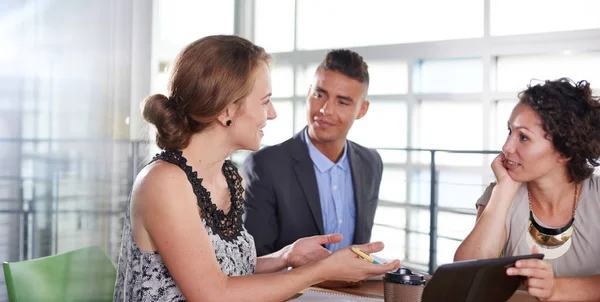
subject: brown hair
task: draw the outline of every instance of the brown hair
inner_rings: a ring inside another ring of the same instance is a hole
[[[594,168],[600,165],[598,161],[600,154],[600,101],[597,97],[593,97],[590,85],[587,81],[574,82],[566,77],[553,81],[547,81],[543,84],[538,84],[534,86],[528,85],[528,88],[519,94],[520,104],[527,104],[541,117],[543,129],[547,134],[547,138],[551,140],[555,149],[565,157],[570,159],[567,163],[567,170],[570,181],[578,183],[591,176],[594,172]]]
[[[325,58],[318,67],[317,70],[326,70],[338,72],[361,83],[365,83],[368,89],[369,83],[369,77],[368,66],[361,56],[357,53],[353,51],[345,49],[339,49],[335,50],[332,50],[328,52]]]
[[[250,92],[254,83],[253,73],[261,61],[271,65],[271,56],[262,48],[241,37],[225,35],[216,35],[202,38],[190,44],[182,50],[172,66],[169,88],[169,96],[158,94],[150,96],[144,100],[142,114],[144,119],[156,126],[156,143],[161,149],[174,150],[185,148],[189,143],[191,136],[206,129],[210,124],[214,122],[220,113],[233,103],[240,103]]]

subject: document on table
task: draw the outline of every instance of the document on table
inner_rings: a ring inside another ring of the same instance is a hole
[[[308,290],[299,297],[292,301],[318,301],[341,302],[383,302],[383,299],[364,297],[354,295],[338,293],[334,293],[321,291],[312,290]]]

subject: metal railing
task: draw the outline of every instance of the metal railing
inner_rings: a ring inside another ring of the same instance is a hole
[[[439,204],[438,185],[438,166],[436,162],[436,155],[440,153],[455,154],[462,154],[483,155],[487,154],[494,155],[499,153],[499,151],[483,150],[460,150],[438,149],[410,148],[380,148],[379,150],[406,151],[407,152],[424,152],[429,153],[429,163],[430,179],[429,183],[430,195],[428,207],[420,207],[422,208],[428,208],[430,216],[429,223],[429,252],[428,271],[431,275],[438,268],[437,260],[438,252],[437,243],[440,236],[438,234],[438,216],[440,211],[452,213],[475,215],[475,209],[472,211],[467,211],[454,207],[445,207],[440,208]],[[477,165],[477,168],[485,167],[486,170],[488,166],[482,159],[481,165]],[[408,227],[404,229],[408,233],[419,233],[418,231],[412,230]],[[402,206],[415,208],[421,206],[412,204]],[[456,238],[446,238],[454,240]],[[380,206],[382,202],[380,199]]]
[[[115,261],[118,256],[123,216],[134,178],[148,158],[147,142],[123,140],[34,140],[0,139],[0,150],[8,145],[8,157],[1,160],[9,168],[0,173],[0,224],[12,232],[0,245],[0,260],[23,260],[52,254],[91,243],[101,245]],[[429,257],[428,268],[431,273],[437,268],[438,242],[438,216],[440,212],[452,212],[464,214],[474,214],[474,212],[450,206],[439,206],[438,181],[439,166],[445,168],[449,165],[438,165],[438,155],[442,153],[479,155],[498,153],[494,151],[447,150],[408,148],[383,148],[379,150],[407,152],[407,154],[428,153],[429,160],[409,158],[404,165],[421,169],[428,166],[429,174],[429,204],[418,204],[407,195],[407,202],[399,206],[429,210]],[[240,167],[243,156],[237,155],[231,158]],[[484,159],[480,165],[474,165],[473,169],[483,171]],[[380,207],[397,203],[380,200]],[[426,233],[410,229],[405,225],[406,233]],[[385,164],[387,168],[395,164]],[[18,232],[19,236],[14,236],[14,231]]]

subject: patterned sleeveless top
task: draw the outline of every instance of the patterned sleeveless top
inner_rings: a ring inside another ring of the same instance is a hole
[[[178,166],[185,172],[196,196],[205,229],[211,239],[216,255],[216,259],[224,273],[230,276],[252,275],[255,271],[256,261],[256,252],[253,238],[246,230],[242,223],[243,205],[243,189],[240,176],[235,166],[228,160],[224,162],[222,169],[227,182],[231,197],[231,210],[226,214],[212,203],[210,193],[201,185],[202,181],[187,163],[181,151],[164,151],[155,156],[151,162],[158,160],[162,160]],[[151,252],[141,251],[134,242],[131,227],[130,214],[128,202],[125,218],[113,301],[187,301],[184,297],[164,263],[158,251]]]

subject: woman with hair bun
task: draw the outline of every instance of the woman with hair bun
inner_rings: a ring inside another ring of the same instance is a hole
[[[143,118],[156,127],[156,143],[162,150],[138,175],[134,183],[125,219],[114,296],[114,301],[281,301],[314,284],[328,280],[356,282],[400,267],[398,260],[380,266],[360,259],[348,248],[331,253],[321,246],[341,241],[341,235],[335,234],[303,238],[275,253],[257,258],[253,239],[242,224],[244,182],[234,165],[227,159],[235,150],[258,150],[266,121],[277,117],[271,101],[270,56],[263,49],[240,37],[219,35],[202,38],[185,47],[173,65],[168,96],[157,94],[146,98],[143,107]],[[358,246],[369,253],[384,249],[381,241]],[[289,266],[295,269],[281,271]]]
[[[528,292],[541,301],[600,301],[600,194],[600,177],[593,174],[599,164],[600,150],[600,100],[593,96],[589,83],[584,80],[577,83],[564,78],[528,87],[519,95],[520,101],[513,110],[508,122],[508,136],[501,152],[491,164],[498,183],[492,183],[477,202],[478,211],[476,226],[459,247],[455,255],[455,260],[496,258],[500,255],[513,256],[534,253],[544,253],[544,260],[530,259],[517,261],[515,267],[507,269],[507,274],[524,276]]]

